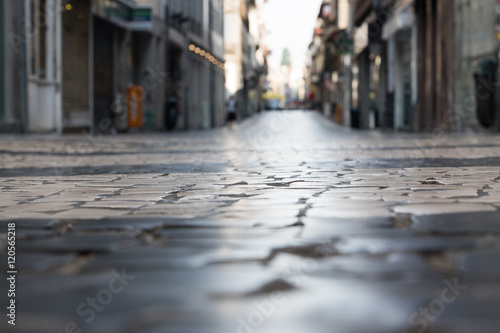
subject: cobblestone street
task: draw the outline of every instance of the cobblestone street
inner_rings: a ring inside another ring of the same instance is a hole
[[[406,332],[451,333],[497,333],[500,326],[500,135],[489,135],[388,133],[356,131],[335,125],[317,113],[301,111],[265,112],[229,128],[191,132],[102,135],[36,135],[0,137],[0,236],[2,268],[7,265],[7,224],[16,223],[16,326],[9,325],[4,313],[0,332],[88,333],[395,333]],[[7,309],[7,269],[1,269],[1,309]]]

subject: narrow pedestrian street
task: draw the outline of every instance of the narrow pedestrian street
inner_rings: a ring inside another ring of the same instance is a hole
[[[264,112],[228,128],[168,133],[133,133],[113,135],[4,135],[0,137],[0,241],[2,268],[7,262],[7,225],[15,222],[16,250],[16,327],[0,320],[0,332],[129,333],[399,333],[403,332],[454,333],[497,333],[500,326],[500,136],[433,133],[415,134],[352,130],[335,124],[318,113],[300,110]],[[9,286],[1,283],[2,306],[9,306],[4,300]],[[3,268],[0,275],[3,282],[10,277]]]

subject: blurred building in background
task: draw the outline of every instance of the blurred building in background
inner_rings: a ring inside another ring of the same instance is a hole
[[[224,0],[224,14],[225,28],[224,33],[226,69],[226,101],[231,95],[236,97],[238,108],[238,116],[243,118],[260,111],[263,106],[262,95],[266,83],[267,67],[267,48],[263,40],[265,33],[265,29],[262,20],[262,10],[265,0]]]
[[[223,0],[5,0],[0,3],[0,102],[0,132],[61,132],[86,130],[109,133],[136,128],[161,130],[209,128],[224,125],[224,65]]]
[[[224,97],[224,30],[223,0],[168,0],[168,21],[169,27],[168,64],[169,74],[167,88],[167,95],[170,102],[167,103],[168,113],[168,127],[174,126],[175,120],[175,99],[180,103],[176,106],[180,112],[178,118],[179,126],[186,129],[193,129],[208,128],[223,125],[225,120]]]
[[[142,106],[142,125],[147,128],[153,128],[161,124],[164,99],[162,87],[166,79],[165,68],[165,40],[162,36],[166,36],[165,13],[159,1],[125,2],[121,1],[111,2],[103,0],[93,0],[92,5],[92,24],[91,61],[93,68],[92,86],[93,104],[92,128],[105,133],[129,129],[129,116],[136,117],[135,110],[140,107],[136,104],[130,105],[134,108],[133,115],[129,115],[129,86],[142,86],[142,91],[139,95]],[[71,17],[70,13],[78,10],[83,4],[81,0],[73,3],[73,9],[63,12],[63,16]],[[66,83],[63,79],[63,87],[68,83],[79,80],[67,78]]]
[[[500,114],[499,87],[496,83],[498,75],[499,2],[495,0],[476,1],[460,0],[441,1],[423,0],[325,0],[320,8],[317,23],[309,49],[309,58],[305,73],[309,100],[322,112],[340,122],[354,127],[367,128],[381,127],[399,131],[468,131],[498,130]]]
[[[27,75],[19,75],[19,71],[26,72],[25,63],[19,64],[19,54],[24,50],[19,46],[23,43],[15,37],[20,36],[21,24],[18,13],[23,10],[24,1],[1,1],[0,4],[0,132],[20,132],[23,128],[24,119],[26,119],[26,106],[21,106],[22,98],[20,88],[21,85],[26,85],[26,82],[20,82],[20,78]]]

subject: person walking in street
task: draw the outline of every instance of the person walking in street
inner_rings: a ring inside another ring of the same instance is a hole
[[[226,120],[229,128],[230,130],[232,127],[233,122],[236,120],[236,114],[237,110],[236,101],[234,97],[235,96],[231,96],[227,104],[227,116]]]
[[[176,91],[172,89],[171,88],[168,92],[168,97],[165,104],[165,113],[164,117],[165,129],[169,130],[173,130],[176,127],[178,115],[178,109],[179,111],[178,104],[179,100]]]

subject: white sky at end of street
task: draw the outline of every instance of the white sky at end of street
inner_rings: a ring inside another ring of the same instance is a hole
[[[269,49],[272,50],[272,55],[268,57],[269,67],[277,69],[280,65],[284,48],[290,49],[292,66],[294,72],[302,71],[305,62],[307,49],[312,40],[313,32],[322,1],[324,0],[268,0],[263,9],[263,18],[266,28],[269,32],[265,40]]]

